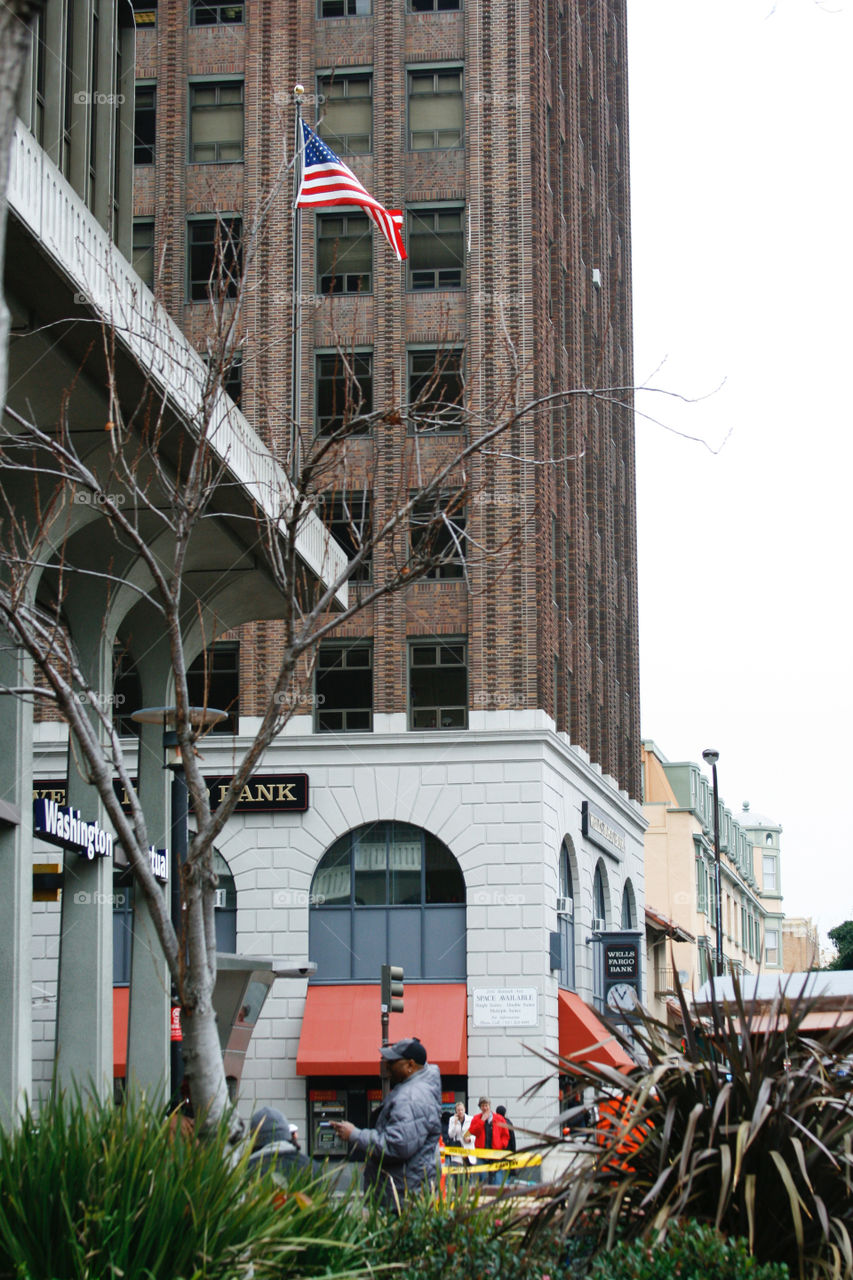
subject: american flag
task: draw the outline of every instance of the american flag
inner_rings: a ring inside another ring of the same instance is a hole
[[[407,258],[401,235],[403,215],[401,210],[387,209],[371,196],[357,177],[309,126],[302,120],[303,140],[302,175],[295,203],[297,207],[310,207],[319,208],[353,204],[362,207],[385,237],[400,262]]]

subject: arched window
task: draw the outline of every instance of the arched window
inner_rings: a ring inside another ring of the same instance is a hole
[[[227,862],[218,850],[214,849],[213,868],[218,877],[218,885],[216,891],[214,918],[217,952],[235,953],[237,949],[237,893],[234,879]]]
[[[559,871],[560,887],[558,910],[558,928],[562,942],[562,962],[559,978],[560,986],[574,990],[575,986],[575,931],[574,927],[575,899],[573,870],[574,850],[570,839],[566,838],[561,846]]]
[[[130,983],[133,927],[134,894],[135,889],[130,868],[119,868],[113,873],[113,985],[125,985]],[[234,878],[225,859],[217,849],[213,851],[213,868],[218,877],[215,904],[215,931],[217,952],[235,953],[237,948],[237,896]]]
[[[309,957],[318,967],[314,981],[378,981],[382,963],[402,964],[407,980],[463,980],[466,976],[465,945],[465,885],[460,866],[449,849],[432,834],[410,824],[382,821],[354,829],[336,841],[323,856],[312,881],[309,918]]]
[[[596,866],[593,884],[593,928],[607,928],[607,910],[604,877],[600,861]]]
[[[622,897],[621,918],[621,928],[624,930],[631,930],[637,928],[637,914],[635,894],[630,879],[625,884]]]

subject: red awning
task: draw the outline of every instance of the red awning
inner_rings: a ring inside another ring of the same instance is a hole
[[[594,1012],[576,993],[562,989],[558,991],[559,1001],[559,1056],[564,1059],[602,1064],[621,1070],[634,1068],[636,1064],[607,1029]]]
[[[297,1058],[297,1073],[303,1076],[336,1075],[379,1076],[380,1014],[380,989],[378,984],[312,985],[308,989]],[[465,984],[406,984],[404,999],[404,1012],[390,1014],[390,1042],[415,1035],[424,1043],[430,1061],[444,1074],[467,1075],[467,989]]]
[[[129,1007],[129,986],[115,986],[113,990],[113,1037],[114,1077],[125,1077],[127,1068],[127,1054]]]

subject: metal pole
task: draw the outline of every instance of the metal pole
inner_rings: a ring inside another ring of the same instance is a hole
[[[187,855],[188,843],[188,796],[185,772],[182,765],[173,765],[171,789],[171,838],[172,852],[170,872],[171,878],[171,895],[170,899],[172,924],[180,946],[183,940],[181,869]],[[171,1095],[171,1108],[179,1106],[183,1100],[182,1089],[184,1074],[184,1065],[181,1040],[174,1039],[170,1028]],[[172,1010],[180,1007],[180,994],[173,983],[171,995]]]
[[[300,462],[301,354],[302,271],[301,266],[301,210],[295,203],[301,181],[304,158],[304,145],[302,125],[302,97],[305,89],[300,83],[294,86],[295,120],[294,189],[292,263],[291,323],[292,327],[291,380],[292,391],[291,408],[291,447],[290,476],[295,481],[298,477]]]
[[[721,868],[719,832],[719,812],[717,766],[713,762],[712,771],[714,817],[715,892],[716,902],[716,973],[718,977],[724,976],[724,967],[722,921]]]

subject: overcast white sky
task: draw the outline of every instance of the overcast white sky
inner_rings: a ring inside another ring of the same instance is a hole
[[[642,727],[669,760],[700,760],[703,747],[718,748],[720,794],[734,812],[748,799],[752,809],[782,823],[782,882],[786,915],[811,915],[824,931],[853,916],[853,823],[850,818],[853,699],[851,692],[853,441],[848,381],[853,347],[851,251],[853,0],[628,0],[636,383],[703,400],[693,405],[645,390],[636,396],[638,410],[721,451],[714,453],[637,416]]]

